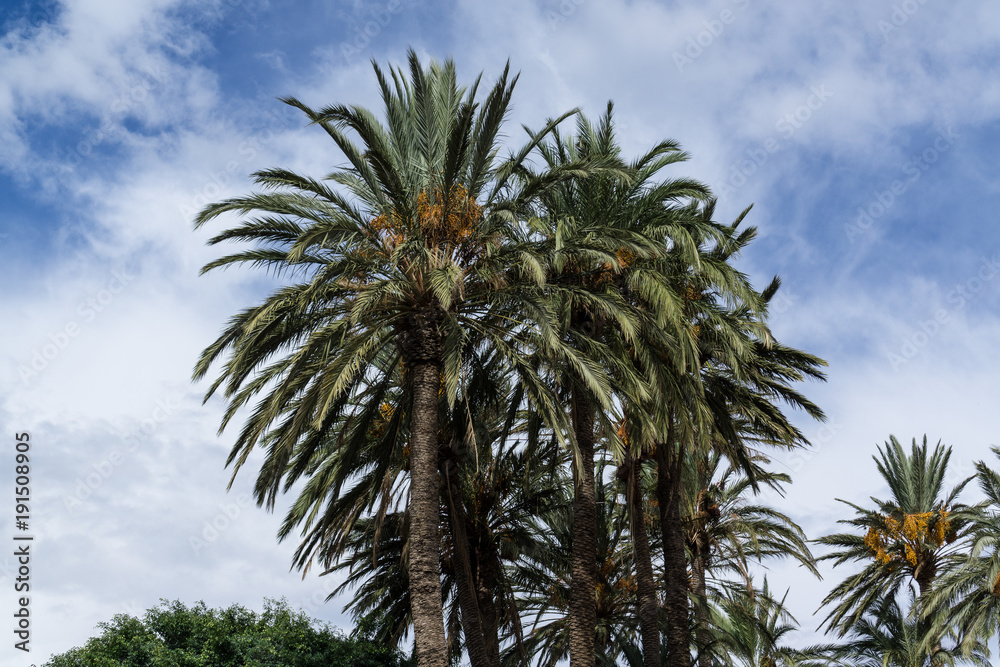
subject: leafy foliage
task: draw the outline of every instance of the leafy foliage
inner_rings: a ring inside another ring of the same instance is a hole
[[[916,582],[922,593],[929,591],[938,574],[954,568],[962,558],[959,554],[964,545],[962,539],[967,533],[961,520],[963,506],[956,501],[970,477],[946,492],[944,482],[951,449],[939,443],[929,453],[926,435],[919,445],[915,437],[908,454],[893,435],[874,459],[893,496],[886,500],[871,498],[877,509],[872,510],[842,501],[855,510],[855,517],[840,521],[865,533],[840,533],[818,538],[817,543],[836,548],[820,558],[834,561],[837,566],[855,560],[865,565],[861,571],[846,578],[824,599],[823,605],[834,605],[824,622],[843,637],[868,611],[896,597],[909,580]]]
[[[238,605],[223,609],[209,609],[201,602],[189,608],[179,601],[162,601],[160,606],[148,610],[142,619],[122,614],[98,626],[102,631],[100,635],[89,640],[86,645],[53,657],[42,667],[329,667],[403,667],[410,664],[397,649],[365,640],[345,637],[326,626],[319,625],[304,614],[291,610],[285,601],[266,600],[263,613],[258,613]]]
[[[925,600],[924,615],[935,620],[938,626],[952,627],[958,633],[962,654],[966,655],[977,649],[979,641],[985,638],[995,638],[1000,632],[1000,476],[996,469],[996,461],[1000,459],[1000,448],[993,446],[992,450],[995,460],[992,464],[982,461],[976,463],[976,481],[986,500],[982,504],[967,509],[964,513],[969,523],[970,544],[965,561],[942,577],[938,585]]]
[[[756,227],[740,228],[749,206],[729,226],[714,221],[716,200],[704,183],[660,174],[688,157],[674,141],[661,141],[631,163],[621,156],[610,105],[596,124],[578,113],[576,134],[559,134],[560,115],[506,156],[502,130],[517,77],[506,69],[484,98],[457,83],[454,62],[422,64],[411,50],[408,71],[373,67],[384,104],[384,119],[361,107],[336,105],[315,109],[285,98],[330,137],[346,162],[320,180],[277,168],[255,173],[258,192],[209,205],[197,216],[197,227],[234,213],[243,219],[208,242],[247,242],[251,247],[213,260],[204,271],[241,265],[289,278],[290,283],[232,318],[195,365],[196,380],[222,366],[205,399],[219,391],[229,402],[221,427],[250,410],[229,457],[235,475],[257,448],[265,451],[255,488],[257,503],[273,510],[278,494],[300,488],[278,536],[301,535],[293,567],[344,573],[358,627],[382,648],[344,639],[271,601],[261,616],[236,606],[220,612],[168,602],[140,619],[116,616],[88,646],[51,659],[50,665],[398,665],[403,657],[389,650],[413,629],[420,663],[439,667],[468,658],[473,667],[527,664],[617,665],[730,666],[906,665],[985,664],[986,643],[1000,627],[1000,475],[980,461],[977,478],[987,500],[972,508],[957,501],[968,480],[944,489],[951,448],[914,443],[908,453],[893,436],[874,460],[892,495],[868,508],[849,503],[851,531],[819,538],[835,568],[859,564],[822,602],[832,608],[823,624],[841,643],[802,650],[787,645],[797,623],[754,573],[763,560],[790,557],[817,574],[807,538],[788,513],[751,499],[763,485],[779,491],[792,478],[766,469],[768,451],[809,445],[784,409],[792,407],[821,422],[825,414],[794,386],[807,379],[825,380],[824,360],[776,341],[767,320],[779,278],[759,292],[733,262],[756,236]]]

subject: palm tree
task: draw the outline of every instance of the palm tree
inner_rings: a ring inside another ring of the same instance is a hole
[[[772,595],[766,578],[761,589],[739,585],[729,587],[716,598],[713,608],[714,642],[718,645],[711,653],[715,655],[718,664],[729,667],[832,667],[836,664],[824,655],[827,647],[812,647],[805,649],[796,649],[783,644],[785,638],[797,629],[797,622],[784,605],[785,598],[778,600]]]
[[[931,631],[928,621],[914,618],[914,614],[905,612],[896,598],[882,598],[875,602],[852,628],[845,644],[828,650],[827,654],[839,664],[847,664],[856,667],[924,667],[928,665],[955,665],[959,655],[957,650],[944,648],[938,641],[935,646],[929,647],[926,640]],[[986,667],[990,664],[985,644],[976,643],[962,661]],[[917,594],[911,587],[909,594],[911,610],[917,603]]]
[[[957,497],[971,478],[965,480],[946,493],[943,486],[952,449],[939,442],[929,454],[926,435],[920,445],[914,437],[909,455],[893,435],[883,448],[879,447],[875,460],[879,471],[889,488],[892,497],[887,500],[872,499],[877,509],[868,509],[840,500],[855,510],[855,517],[839,521],[859,529],[864,533],[841,533],[821,537],[815,542],[836,548],[818,560],[833,560],[835,567],[854,560],[865,565],[861,571],[846,578],[833,589],[822,602],[822,606],[835,605],[823,621],[829,630],[842,637],[857,625],[870,609],[896,598],[902,587],[909,579],[917,583],[921,597],[927,594],[938,574],[953,569],[962,558],[960,554],[961,540],[967,533],[960,511],[964,507],[957,503]]]
[[[333,430],[367,415],[352,398],[374,385],[390,390],[386,378],[400,378],[408,396],[409,447],[403,453],[409,468],[409,545],[407,566],[418,663],[443,667],[447,659],[442,611],[439,522],[438,434],[439,392],[455,401],[466,351],[477,345],[493,345],[517,373],[538,410],[556,424],[562,417],[534,369],[526,363],[522,344],[529,339],[567,356],[573,354],[551,330],[539,291],[539,262],[526,245],[518,221],[529,215],[532,198],[561,175],[552,171],[525,182],[510,179],[556,120],[506,160],[498,160],[500,132],[517,77],[506,70],[481,104],[476,101],[478,81],[467,91],[457,85],[452,61],[424,68],[411,50],[408,80],[402,69],[392,69],[390,77],[373,65],[385,107],[385,126],[366,108],[335,105],[315,111],[297,100],[286,98],[331,137],[349,163],[320,181],[279,168],[258,172],[254,180],[264,191],[207,206],[196,219],[198,227],[229,211],[252,217],[209,241],[250,241],[255,247],[212,261],[203,271],[244,263],[301,279],[232,318],[221,336],[202,353],[193,376],[200,380],[223,355],[229,356],[205,400],[222,386],[228,402],[222,428],[253,398],[262,394],[234,444],[228,460],[236,474],[258,445],[267,451],[255,485],[257,502],[273,509],[276,497],[316,464],[312,454],[338,444]]]
[[[786,384],[808,376],[823,378],[817,369],[823,360],[774,343],[762,320],[778,282],[759,295],[729,261],[753,236],[753,230],[735,233],[742,216],[727,228],[713,221],[714,205],[705,186],[689,180],[651,182],[662,168],[686,158],[674,142],[662,142],[619,174],[601,173],[554,188],[543,199],[553,226],[546,230],[554,250],[548,283],[562,285],[571,297],[560,306],[568,333],[582,350],[604,345],[617,359],[608,365],[620,404],[626,407],[634,466],[658,451],[659,496],[666,562],[668,620],[672,662],[687,665],[690,636],[684,546],[679,514],[679,470],[687,449],[676,444],[693,438],[707,444],[714,429],[729,456],[746,464],[745,442],[795,447],[805,440],[772,402],[779,399],[822,419],[822,412]],[[592,394],[583,391],[568,372],[579,470],[574,520],[575,555],[574,656],[589,656],[592,652],[594,568],[590,530],[593,503],[590,492],[595,418],[610,437],[613,432],[611,415],[592,409]],[[621,165],[609,109],[595,128],[580,116],[578,135],[539,147],[551,169],[584,157]],[[659,635],[652,615],[651,585],[641,587],[646,665],[659,665]],[[640,547],[636,552],[639,570],[648,577],[651,570]],[[707,401],[702,378],[713,381],[714,395]],[[620,455],[623,439],[609,438]],[[573,664],[585,664],[588,658],[582,657]]]
[[[691,454],[687,467],[684,518],[685,539],[691,563],[692,594],[700,665],[710,667],[712,663],[710,646],[713,642],[710,614],[710,575],[736,576],[742,584],[742,590],[754,590],[750,570],[751,561],[759,563],[766,559],[791,557],[796,559],[818,577],[813,557],[808,548],[806,536],[798,525],[786,515],[766,505],[756,504],[746,496],[753,491],[752,478],[730,467],[721,470],[721,455],[714,453]],[[754,481],[780,492],[783,485],[791,481],[788,475],[767,470],[760,464],[768,462],[760,456],[752,459]]]
[[[760,443],[788,447],[806,443],[774,403],[780,400],[822,420],[822,411],[788,386],[806,377],[821,378],[822,360],[776,343],[763,323],[767,305],[780,283],[776,280],[762,294],[754,291],[745,277],[733,268],[729,260],[753,238],[754,230],[735,232],[746,211],[728,228],[713,221],[714,206],[705,187],[692,181],[675,180],[653,185],[652,178],[666,165],[687,159],[674,142],[663,142],[627,168],[627,178],[595,176],[563,185],[543,199],[561,225],[551,234],[562,247],[574,235],[603,233],[605,250],[588,248],[589,254],[564,252],[551,263],[562,272],[550,278],[549,283],[578,285],[579,300],[565,320],[590,326],[575,340],[593,345],[597,339],[615,352],[619,361],[608,368],[616,382],[617,396],[629,415],[627,432],[635,466],[656,453],[667,590],[668,630],[673,664],[688,665],[690,640],[685,552],[680,519],[680,472],[690,440],[704,447],[713,440],[731,458],[749,467],[747,447]],[[540,147],[550,168],[584,155],[618,161],[610,108],[595,129],[581,116],[578,137]],[[578,531],[574,581],[581,581],[577,618],[590,619],[583,607],[592,603],[588,582],[591,546],[584,531]],[[640,586],[646,665],[659,665],[659,637],[652,613],[651,586]],[[593,437],[593,426],[584,420],[592,413],[573,403],[577,436]],[[619,308],[631,316],[619,326],[602,326]],[[584,640],[592,633],[580,628],[577,654],[590,655]],[[636,551],[638,569],[646,576],[651,572],[641,548]],[[593,296],[609,292],[625,303],[598,302]],[[575,516],[582,518],[590,503],[580,502]],[[604,225],[603,231],[585,227],[593,219]],[[648,384],[635,384],[634,375],[649,378]],[[597,412],[607,432],[611,419]],[[588,499],[586,481],[578,498]],[[610,438],[619,449],[625,440]],[[643,534],[633,534],[641,546]]]
[[[688,567],[682,507],[690,501],[685,496],[685,470],[690,462],[714,450],[745,474],[754,489],[758,484],[753,460],[760,447],[790,448],[808,445],[807,440],[782,411],[780,403],[800,409],[819,421],[826,418],[818,407],[790,386],[807,378],[826,379],[820,368],[827,364],[822,359],[776,342],[766,323],[768,304],[781,284],[776,278],[763,292],[757,293],[729,261],[755,236],[755,228],[736,233],[749,208],[725,229],[725,235],[709,248],[710,238],[704,238],[698,264],[693,265],[681,257],[672,257],[674,279],[684,289],[684,315],[698,348],[695,377],[682,378],[673,385],[689,389],[657,397],[659,414],[666,417],[653,451],[657,466],[656,496],[660,513],[671,664],[690,665],[691,627],[688,618]],[[708,221],[714,214],[714,201],[709,201],[700,213]]]
[[[977,461],[975,479],[985,497],[984,502],[963,512],[967,519],[971,542],[967,559],[958,567],[942,576],[926,600],[923,615],[927,618],[937,619],[939,631],[953,626],[959,633],[961,650],[967,654],[982,641],[994,638],[1000,633],[1000,474],[984,461]],[[991,448],[994,455],[1000,458],[1000,448],[995,446]]]
[[[580,115],[577,135],[542,143],[539,149],[549,169],[559,169],[582,160],[602,165],[603,171],[553,187],[542,198],[546,214],[536,231],[544,237],[550,250],[548,283],[563,288],[555,307],[562,315],[563,331],[575,347],[591,356],[600,351],[602,363],[615,382],[616,395],[638,402],[649,392],[635,361],[644,359],[648,336],[663,340],[684,327],[668,318],[678,299],[657,269],[669,248],[678,254],[693,249],[692,228],[704,222],[692,214],[693,203],[708,195],[700,183],[684,179],[653,182],[663,168],[687,158],[672,141],[664,141],[627,166],[622,162],[613,127],[611,104],[596,126]],[[614,416],[607,410],[608,399],[583,382],[575,368],[565,368],[558,380],[568,391],[575,444],[573,532],[572,612],[569,616],[572,666],[590,666],[596,626],[596,495],[593,469],[598,425],[607,434],[613,433]],[[648,599],[645,605],[647,665],[659,665],[658,630],[653,622],[651,628]],[[639,300],[656,305],[656,318],[642,314],[636,305]]]

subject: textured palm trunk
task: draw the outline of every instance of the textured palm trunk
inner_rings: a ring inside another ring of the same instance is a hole
[[[499,615],[496,598],[498,575],[500,570],[499,555],[491,543],[483,551],[479,563],[479,573],[477,589],[482,628],[487,658],[491,665],[500,666]]]
[[[640,462],[629,455],[625,464],[628,468],[628,494],[629,512],[637,579],[637,604],[642,642],[644,667],[661,667],[658,609],[648,536],[646,529],[640,476],[641,468]]]
[[[930,590],[936,575],[936,565],[933,560],[926,560],[914,571],[914,577],[918,584],[920,596],[918,600],[925,600],[927,594]],[[931,646],[929,655],[934,656],[943,649],[940,637],[936,637],[934,642]],[[932,659],[930,662],[930,667],[939,667],[943,664],[938,660]]]
[[[440,485],[438,475],[438,391],[440,380],[440,366],[433,362],[414,363],[412,368],[413,408],[411,419],[410,458],[410,520],[409,571],[411,610],[414,624],[415,651],[419,667],[447,667],[448,653],[444,627],[440,573]]]
[[[688,617],[689,604],[688,599],[689,584],[680,506],[681,492],[681,462],[684,450],[673,447],[671,432],[666,443],[658,443],[656,454],[658,471],[657,480],[657,495],[662,531],[664,566],[664,594],[667,619],[667,643],[671,667],[691,667],[690,653],[691,635]]]
[[[699,667],[712,667],[711,653],[707,648],[711,640],[711,634],[709,630],[709,614],[707,598],[707,556],[696,549],[692,556],[692,586],[694,599],[695,635],[699,653],[698,663]]]
[[[573,421],[578,450],[579,465],[573,464],[574,491],[569,629],[570,637],[570,667],[595,667],[596,604],[596,553],[597,549],[596,530],[596,496],[594,472],[594,417],[592,405],[582,390],[574,390],[573,401]]]
[[[460,491],[460,483],[457,466],[453,461],[446,461],[444,465],[447,471],[447,496],[451,525],[454,567],[462,627],[471,667],[499,667],[499,658],[495,664],[490,660],[486,645],[483,627],[483,620],[478,599],[475,573],[472,566],[470,555],[471,547],[468,537],[463,500]]]

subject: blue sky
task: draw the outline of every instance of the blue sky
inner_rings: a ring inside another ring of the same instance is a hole
[[[777,461],[796,478],[784,507],[814,537],[833,530],[842,513],[836,496],[861,503],[884,492],[870,457],[887,436],[940,438],[955,448],[953,479],[966,474],[997,440],[997,347],[1000,342],[1000,179],[996,157],[1000,142],[1000,5],[984,0],[825,1],[729,0],[658,2],[575,0],[493,3],[398,0],[370,3],[144,0],[125,2],[0,2],[0,259],[3,263],[0,417],[7,433],[30,431],[34,444],[33,652],[27,657],[0,646],[0,665],[26,665],[81,643],[115,613],[138,612],[165,598],[260,607],[264,597],[285,597],[317,617],[348,628],[340,603],[319,604],[331,583],[287,571],[295,544],[274,542],[278,519],[246,503],[251,478],[242,475],[227,495],[224,463],[233,435],[215,436],[222,405],[188,380],[195,359],[230,314],[262,297],[269,280],[239,271],[198,277],[198,269],[219,252],[204,245],[212,230],[192,231],[191,212],[210,201],[249,191],[249,173],[277,165],[320,176],[342,161],[327,139],[276,98],[292,94],[309,104],[350,103],[379,107],[369,60],[399,65],[411,45],[424,59],[454,57],[463,81],[496,79],[507,60],[520,73],[508,135],[519,143],[521,130],[576,106],[595,117],[614,99],[619,136],[629,156],[664,138],[676,139],[692,156],[674,174],[701,178],[720,194],[720,217],[730,219],[751,202],[759,236],[739,262],[761,287],[776,273],[785,281],[772,322],[780,339],[829,360],[829,382],[802,388],[831,416],[827,427],[798,421],[816,447],[808,455]],[[788,599],[807,632],[817,627],[816,603],[841,574],[816,583],[792,567],[773,567],[772,587],[793,586]],[[9,558],[0,557],[4,608],[13,607]]]

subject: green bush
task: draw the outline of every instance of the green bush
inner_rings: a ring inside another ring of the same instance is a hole
[[[42,667],[391,667],[404,667],[409,664],[398,650],[359,639],[347,638],[326,626],[313,621],[303,613],[292,611],[286,601],[266,600],[264,612],[259,614],[238,605],[222,610],[207,609],[203,602],[187,609],[180,601],[164,601],[158,607],[148,610],[142,620],[126,615],[117,615],[110,622],[98,624],[102,634],[88,641],[86,645],[53,657]]]

